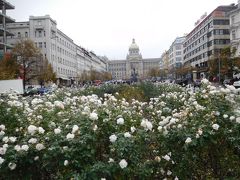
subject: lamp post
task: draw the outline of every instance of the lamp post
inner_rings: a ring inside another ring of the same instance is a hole
[[[221,78],[220,69],[220,56],[218,52],[218,70],[219,74],[218,72],[219,80],[219,85],[221,83],[221,79],[219,78]]]

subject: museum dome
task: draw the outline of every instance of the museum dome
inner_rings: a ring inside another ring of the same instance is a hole
[[[133,37],[132,43],[129,47],[129,50],[139,50],[139,46],[135,43],[135,39]]]

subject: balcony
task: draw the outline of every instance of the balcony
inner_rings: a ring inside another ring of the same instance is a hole
[[[4,1],[6,0],[0,0],[0,8],[2,9],[5,4],[5,8],[6,10],[9,9],[15,9],[15,5],[14,7],[11,3]]]
[[[0,24],[4,23],[3,22],[3,18],[5,17],[5,22],[8,23],[13,23],[16,21],[10,17],[5,15],[1,13],[0,14]]]
[[[14,36],[14,34],[6,30],[5,33],[6,31],[6,36]],[[0,28],[0,36],[3,36],[4,32],[4,30],[1,26]]]

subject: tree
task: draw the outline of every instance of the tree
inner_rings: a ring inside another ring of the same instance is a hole
[[[23,85],[25,90],[26,81],[28,81],[33,78],[37,76],[34,69],[38,67],[38,63],[42,63],[39,61],[41,60],[40,56],[41,56],[40,50],[37,48],[32,40],[19,40],[15,45],[12,51],[13,55],[17,58],[18,63],[22,66],[23,74]]]
[[[99,77],[99,74],[95,69],[91,68],[90,71],[90,80],[93,81],[99,79],[100,75]]]
[[[53,70],[52,66],[48,61],[47,59],[44,59],[42,65],[41,69],[40,67],[39,77],[38,75],[38,80],[39,80],[41,85],[45,84],[43,83],[52,82],[50,81],[55,82],[56,80],[56,74]]]
[[[218,75],[231,78],[233,77],[233,73],[234,69],[239,69],[240,67],[240,58],[238,57],[233,57],[234,53],[235,54],[234,50],[231,50],[231,47],[227,47],[220,50],[219,53],[215,54],[213,58],[210,60],[209,61],[209,74],[212,76],[218,76]]]
[[[18,77],[19,73],[19,65],[17,63],[16,59],[14,59],[11,55],[10,57],[4,56],[5,57],[1,60],[0,61],[0,80],[16,79]]]
[[[152,77],[156,77],[160,76],[160,69],[158,68],[151,68],[148,73],[149,76]]]
[[[107,72],[103,72],[101,73],[102,75],[102,80],[111,80],[112,78],[112,77],[111,73]]]

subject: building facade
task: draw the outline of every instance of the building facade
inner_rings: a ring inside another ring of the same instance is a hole
[[[166,51],[163,53],[162,54],[160,62],[160,73],[162,77],[164,77],[169,78],[169,74],[168,72],[170,67],[169,66],[169,51]]]
[[[129,47],[129,51],[127,55],[126,60],[112,60],[108,62],[108,70],[111,74],[113,78],[113,79],[120,80],[126,80],[133,79],[134,77],[138,79],[146,79],[148,76],[149,71],[154,68],[159,68],[159,66],[160,58],[151,58],[143,59],[138,46],[133,38],[132,43]]]
[[[200,21],[196,24],[195,28],[187,35],[184,44],[184,59],[183,61],[185,66],[190,66],[196,68],[198,77],[207,76],[208,68],[208,61],[215,56],[219,54],[221,49],[225,47],[230,46],[230,31],[229,33],[230,25],[228,13],[237,7],[233,4],[226,6],[219,6],[214,10],[207,16],[203,16]]]
[[[240,0],[238,0],[238,3],[237,8],[229,13],[230,25],[230,33],[231,47],[236,50],[235,55],[236,56],[240,56]]]
[[[88,51],[74,43],[72,39],[57,28],[57,22],[48,15],[44,16],[30,16],[29,21],[25,22],[19,22],[8,24],[8,29],[13,35],[8,37],[8,42],[13,45],[21,39],[30,39],[34,42],[36,47],[40,49],[43,56],[45,58],[50,62],[53,68],[54,72],[56,72],[59,83],[69,81],[78,77],[84,70],[88,70],[92,68],[98,71],[106,71],[106,61],[105,61],[92,52]]]
[[[176,73],[175,73],[177,68],[181,68],[183,63],[183,44],[186,38],[185,36],[183,37],[177,37],[174,41],[170,47],[168,51],[169,55],[169,66],[168,64],[169,78],[171,78],[176,79],[177,77]]]
[[[3,54],[7,52],[7,49],[11,48],[11,46],[7,41],[7,36],[13,35],[7,30],[7,26],[5,26],[9,23],[12,23],[16,21],[10,17],[6,15],[6,11],[9,10],[16,8],[11,4],[8,2],[4,0],[0,0],[0,32],[0,50],[1,56],[2,58]]]

